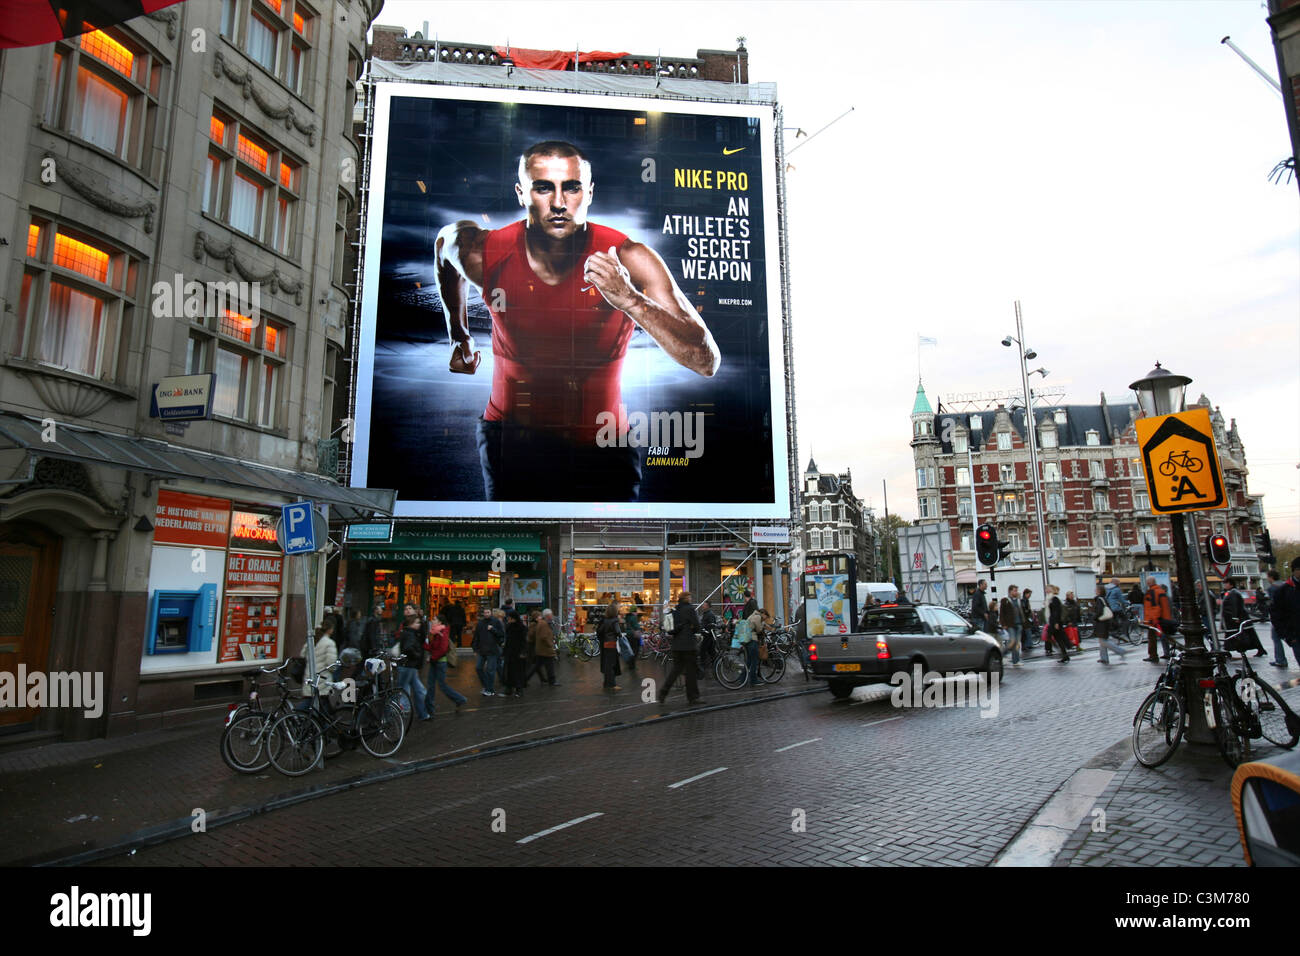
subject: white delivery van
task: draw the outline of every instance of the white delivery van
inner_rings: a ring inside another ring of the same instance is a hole
[[[896,600],[898,592],[894,584],[887,582],[856,582],[856,592],[859,615],[866,604],[866,597],[870,594],[878,603],[892,603]]]

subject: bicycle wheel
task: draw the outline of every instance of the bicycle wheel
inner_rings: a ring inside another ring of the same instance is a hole
[[[1166,461],[1160,463],[1158,466],[1158,470],[1161,475],[1167,477],[1172,477],[1176,469],[1176,467],[1173,462]]]
[[[267,746],[268,733],[272,720],[271,715],[258,711],[248,711],[236,719],[226,728],[221,741],[221,754],[224,761],[231,769],[241,773],[256,773],[266,768],[270,762]]]
[[[1277,690],[1257,675],[1242,675],[1237,682],[1238,694],[1255,715],[1258,720],[1263,737],[1271,743],[1287,749],[1294,748],[1300,739],[1300,719],[1285,701]],[[1244,685],[1247,679],[1253,680],[1254,690],[1248,689]]]
[[[1221,755],[1229,767],[1235,769],[1245,758],[1248,748],[1248,741],[1241,734],[1241,717],[1237,711],[1237,705],[1231,692],[1226,688],[1215,688],[1212,692],[1212,706],[1214,718],[1214,734]]]
[[[415,711],[413,699],[409,691],[405,687],[394,689],[381,696],[385,699],[391,700],[402,714],[405,730],[409,731],[413,723]]]
[[[786,661],[784,655],[770,650],[767,661],[760,661],[759,668],[760,679],[768,683],[779,683],[786,674]]]
[[[748,669],[743,656],[743,651],[727,650],[719,657],[715,664],[715,676],[722,685],[729,689],[738,689],[744,686],[748,679]]]
[[[389,757],[399,749],[405,736],[405,726],[400,708],[394,700],[377,700],[364,704],[356,718],[362,744],[369,753],[376,757]]]
[[[579,649],[584,659],[590,660],[599,656],[601,649],[600,642],[595,635],[585,635],[580,642]]]
[[[313,715],[292,710],[274,722],[269,731],[267,749],[271,764],[281,773],[292,776],[304,775],[320,762],[324,750],[325,730]]]
[[[1134,756],[1140,764],[1149,768],[1158,766],[1169,758],[1180,743],[1185,721],[1184,709],[1178,695],[1169,689],[1162,687],[1151,693],[1144,701],[1135,715],[1131,740]]]

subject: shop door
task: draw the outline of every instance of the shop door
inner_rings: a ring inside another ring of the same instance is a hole
[[[26,665],[27,672],[44,671],[47,667],[61,539],[33,524],[0,524],[0,671],[17,676],[20,663]],[[25,708],[0,708],[0,727],[31,722],[35,715],[33,710]],[[18,687],[19,695],[25,693],[25,688]]]

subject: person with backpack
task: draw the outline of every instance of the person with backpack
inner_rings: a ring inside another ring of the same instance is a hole
[[[425,644],[430,660],[426,701],[426,709],[431,717],[436,713],[435,683],[455,705],[457,714],[467,701],[465,697],[447,684],[446,677],[449,657],[457,653],[450,640],[450,627],[444,614],[440,613],[431,624]]]
[[[413,607],[407,606],[405,610],[403,625],[398,634],[398,642],[401,654],[396,666],[398,688],[406,690],[414,704],[417,717],[422,721],[430,720],[430,715],[425,708],[426,690],[420,679],[420,672],[424,663],[424,643],[419,626],[418,613]]]

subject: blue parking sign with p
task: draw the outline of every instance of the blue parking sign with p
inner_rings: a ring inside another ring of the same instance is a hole
[[[282,505],[284,552],[289,555],[311,553],[316,550],[311,502],[296,502]]]

